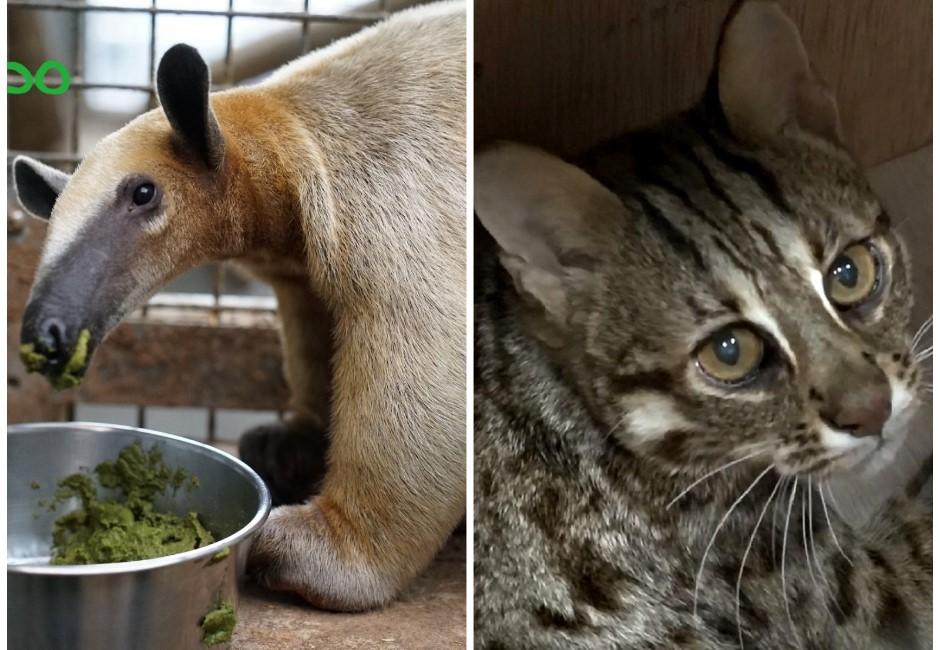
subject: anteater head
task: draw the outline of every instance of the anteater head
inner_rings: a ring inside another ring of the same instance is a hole
[[[118,322],[173,276],[208,260],[235,256],[232,218],[235,177],[222,130],[210,104],[209,69],[194,48],[180,44],[170,49],[160,61],[156,82],[161,108],[144,114],[100,142],[71,176],[27,157],[17,157],[12,168],[18,200],[29,213],[49,221],[48,236],[23,320],[21,353],[30,370],[45,373],[58,386],[74,385],[84,370],[94,348]]]

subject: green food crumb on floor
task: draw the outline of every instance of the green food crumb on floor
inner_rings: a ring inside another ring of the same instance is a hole
[[[220,600],[215,608],[211,610],[201,619],[200,624],[202,631],[202,643],[207,646],[211,646],[230,641],[236,624],[235,612],[232,603]]]
[[[192,475],[181,468],[172,470],[163,461],[161,450],[155,446],[145,451],[138,440],[120,451],[116,460],[102,462],[93,470],[98,483],[87,473],[75,473],[59,481],[53,502],[40,505],[52,509],[72,498],[81,499],[81,507],[58,518],[53,525],[52,565],[92,564],[144,560],[179,553],[208,545],[214,541],[212,534],[204,528],[197,513],[191,512],[184,517],[156,510],[152,500],[170,490],[176,492],[181,486],[191,490],[197,484]],[[120,498],[102,499],[98,493],[98,486],[120,493]]]

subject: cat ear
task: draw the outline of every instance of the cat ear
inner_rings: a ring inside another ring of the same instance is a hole
[[[726,23],[718,49],[717,64],[718,94],[722,110],[734,134],[742,140],[756,144],[772,139],[789,123],[795,123],[804,129],[835,142],[841,142],[841,131],[837,105],[834,96],[814,73],[797,27],[776,3],[766,0],[747,0],[734,9]]]
[[[604,216],[624,209],[620,200],[585,172],[540,149],[518,144],[502,143],[475,155],[475,211],[480,221],[499,246],[501,262],[510,274],[521,297],[538,305],[543,314],[556,328],[567,325],[572,294],[583,292],[594,277],[592,271],[601,247]]]

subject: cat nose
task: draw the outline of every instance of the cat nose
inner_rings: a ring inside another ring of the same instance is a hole
[[[885,424],[891,414],[890,387],[879,385],[874,387],[849,389],[833,400],[822,410],[821,415],[825,421],[835,428],[856,437],[880,435]]]

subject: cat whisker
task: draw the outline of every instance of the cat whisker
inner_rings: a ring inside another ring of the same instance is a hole
[[[695,481],[683,490],[667,504],[666,509],[670,508],[678,501],[698,485],[707,479],[733,466],[758,456],[765,452],[771,443],[761,443],[760,448],[756,451],[727,463],[716,469],[709,472]]]
[[[932,357],[933,353],[933,344],[923,350],[917,352],[914,356],[914,361],[917,363],[921,363],[926,360]]]
[[[774,512],[772,520],[773,533],[771,539],[771,545],[772,557],[775,567],[777,562],[776,551],[776,541],[777,521],[779,513],[783,503],[785,503],[785,499],[778,498],[774,506]],[[786,477],[783,486],[783,490],[781,491],[781,495],[786,492],[790,480],[796,480],[796,477]]]
[[[810,557],[808,540],[807,539],[807,498],[809,494],[808,483],[807,484],[807,489],[803,491],[802,498],[801,520],[804,551],[806,559],[810,577],[816,590],[819,590],[819,585],[816,579],[815,571]],[[810,530],[812,525],[810,521]]]
[[[774,499],[779,488],[784,481],[784,477],[780,476],[763,507],[746,546],[737,579],[735,599],[736,597],[736,619],[738,630],[739,641],[742,650],[744,647],[740,613],[740,604],[741,584],[746,563],[752,546],[760,526],[768,508]]]
[[[781,574],[781,581],[785,612],[796,639],[799,641],[797,629],[791,615],[789,607],[786,585],[785,570],[785,562],[787,546],[788,529],[792,512],[792,508],[798,486],[798,480],[795,480],[792,489],[786,516],[785,524],[782,543]]]
[[[809,511],[810,527],[809,531],[810,537],[810,546],[814,563],[819,573],[823,586],[823,590],[832,593],[832,589],[815,549],[814,536],[812,522],[813,518],[812,514],[813,510],[813,499],[812,480],[811,478],[808,479]],[[840,612],[844,613],[837,599],[833,599],[833,601]],[[819,498],[823,499],[821,493]]]
[[[823,583],[826,584],[825,575],[818,558],[816,551],[814,542],[813,519],[813,503],[812,478],[808,477],[807,491],[809,496],[809,518],[810,524],[809,528],[810,546],[812,553],[813,561],[817,570],[818,570]]]
[[[911,348],[912,351],[916,350],[917,346],[921,340],[932,327],[933,316],[931,315],[924,321],[915,333],[912,339]]]
[[[693,597],[693,617],[697,617],[697,599],[699,587],[699,583],[704,570],[708,555],[720,531],[734,510],[756,485],[770,472],[774,469],[774,464],[770,463],[731,505],[719,521],[706,547],[696,576]]]
[[[852,565],[852,561],[844,551],[839,541],[831,522],[827,504],[823,491],[822,485],[818,485],[819,494],[821,499],[826,520],[835,545],[842,556]],[[827,483],[827,487],[831,495],[831,486]]]

